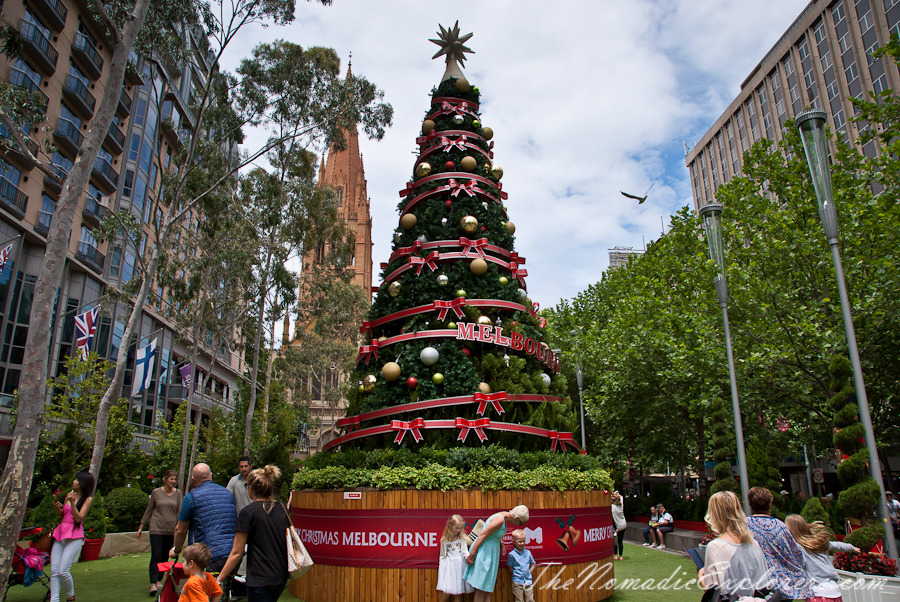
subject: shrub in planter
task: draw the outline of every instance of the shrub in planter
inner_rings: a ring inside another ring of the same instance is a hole
[[[148,503],[148,494],[135,487],[121,487],[111,490],[105,499],[107,514],[109,519],[108,532],[128,532],[136,530]]]
[[[86,539],[102,539],[106,535],[108,527],[108,520],[106,512],[106,504],[102,495],[98,491],[93,498],[92,504],[83,522],[83,527]]]
[[[834,555],[833,565],[836,569],[851,572],[855,572],[873,575],[896,576],[897,572],[897,564],[889,557],[882,555],[870,555],[865,553],[839,552]]]
[[[52,530],[60,523],[61,519],[55,508],[55,502],[64,499],[66,492],[61,492],[56,496],[51,493],[45,494],[38,506],[33,509],[28,515],[25,521],[25,526],[33,526],[40,527],[44,530]],[[41,536],[44,531],[42,533],[29,536],[28,539],[32,541],[37,541]]]

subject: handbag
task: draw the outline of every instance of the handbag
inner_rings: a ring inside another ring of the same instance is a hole
[[[314,562],[305,547],[296,530],[290,522],[290,516],[286,507],[282,504],[284,510],[288,518],[288,526],[286,530],[287,553],[288,569],[288,578],[292,580],[299,578],[313,566]]]
[[[481,533],[485,525],[485,521],[483,519],[479,519],[472,528],[469,534],[466,535],[469,547],[471,547],[477,539]]]
[[[52,547],[53,541],[52,533],[56,530],[56,526],[54,529],[46,529],[42,531],[41,536],[35,543],[35,546],[45,551],[50,552]]]

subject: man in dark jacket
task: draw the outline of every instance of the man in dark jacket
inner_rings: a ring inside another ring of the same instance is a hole
[[[205,543],[211,552],[211,561],[206,570],[212,572],[219,572],[224,565],[232,549],[235,530],[236,516],[234,496],[226,488],[212,482],[212,475],[208,465],[201,463],[193,467],[192,476],[193,488],[184,498],[176,527],[172,557],[178,557],[184,544],[185,536],[189,533],[189,544],[198,543]]]

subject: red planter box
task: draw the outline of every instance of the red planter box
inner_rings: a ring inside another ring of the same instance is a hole
[[[674,525],[676,529],[690,530],[700,532],[705,534],[708,530],[708,526],[705,522],[695,521],[675,520]]]
[[[82,547],[80,559],[82,561],[93,561],[98,559],[100,554],[101,549],[104,542],[105,538],[99,539],[86,539]]]

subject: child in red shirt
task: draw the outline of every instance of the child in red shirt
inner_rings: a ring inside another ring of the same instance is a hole
[[[182,553],[184,572],[190,576],[183,589],[179,602],[220,602],[223,592],[213,576],[204,570],[211,560],[210,551],[205,544],[200,543],[187,546]]]

